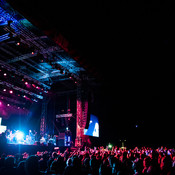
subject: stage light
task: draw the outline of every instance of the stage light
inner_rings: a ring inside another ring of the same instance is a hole
[[[0,105],[1,107],[2,103],[0,100]]]
[[[25,82],[25,85],[28,85],[28,82]]]
[[[6,89],[3,89],[4,92],[6,92]]]
[[[34,102],[38,102],[38,100],[34,99],[33,100]]]
[[[36,85],[34,84],[31,85],[35,88],[36,88]]]
[[[113,145],[109,143],[108,146],[109,150],[110,149],[114,146]]]
[[[20,131],[16,133],[16,139],[18,140],[22,140],[24,137],[24,133]]]
[[[7,76],[7,73],[4,73],[4,76]]]
[[[11,104],[7,104],[8,108],[10,105]]]
[[[14,92],[11,90],[8,92],[11,94]]]

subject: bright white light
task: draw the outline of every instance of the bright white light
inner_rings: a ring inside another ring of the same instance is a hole
[[[22,140],[24,137],[24,133],[20,131],[16,133],[16,136],[17,140]]]
[[[1,125],[2,118],[0,116],[0,134],[6,131],[7,127],[8,126],[5,126]]]

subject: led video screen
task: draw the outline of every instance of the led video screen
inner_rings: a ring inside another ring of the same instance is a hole
[[[99,137],[99,124],[98,117],[92,114],[90,116],[89,126],[88,129],[84,129],[84,135],[94,136],[95,137]]]

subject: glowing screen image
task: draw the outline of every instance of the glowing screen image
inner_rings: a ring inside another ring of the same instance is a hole
[[[91,114],[90,116],[90,120],[88,129],[84,129],[84,135],[94,136],[95,137],[99,137],[99,123],[98,119],[95,115]]]
[[[7,127],[8,126],[2,126],[1,124],[2,118],[0,116],[0,134],[6,131]]]

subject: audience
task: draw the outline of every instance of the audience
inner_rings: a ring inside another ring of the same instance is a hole
[[[59,150],[54,152],[37,152],[36,155],[30,155],[26,153],[22,154],[12,155],[8,155],[2,154],[0,158],[0,175],[40,175],[44,174],[57,175],[175,175],[175,150],[161,147],[157,149],[146,148],[144,147],[139,149],[139,148],[130,149],[128,150],[124,148],[123,149],[115,147],[111,149],[101,147],[97,149],[86,148],[83,150],[78,149],[71,152],[71,149],[66,149],[62,154]]]

